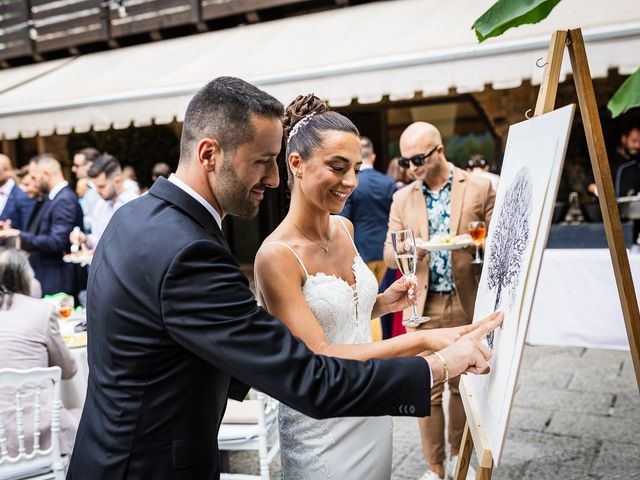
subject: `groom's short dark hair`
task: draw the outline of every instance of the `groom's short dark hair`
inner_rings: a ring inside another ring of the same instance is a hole
[[[216,139],[224,151],[234,151],[238,146],[253,140],[254,133],[250,121],[251,115],[258,115],[268,117],[281,118],[283,111],[283,105],[275,98],[251,84],[238,78],[230,77],[219,77],[205,85],[190,101],[185,114],[180,145],[180,155],[181,161],[187,161],[190,157],[194,145],[200,140],[207,137]]]

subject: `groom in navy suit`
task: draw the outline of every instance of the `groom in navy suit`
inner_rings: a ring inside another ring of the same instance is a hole
[[[10,220],[12,228],[21,229],[26,228],[34,203],[17,185],[13,177],[13,168],[10,158],[3,154],[0,154],[0,221]]]
[[[98,244],[91,266],[88,289],[88,358],[90,370],[87,395],[68,472],[68,480],[214,480],[219,478],[217,435],[228,397],[243,399],[250,385],[310,416],[428,415],[431,380],[445,378],[446,365],[435,356],[373,360],[361,362],[314,355],[284,324],[258,306],[247,280],[229,249],[221,229],[222,218],[227,214],[250,218],[256,215],[266,189],[279,185],[276,161],[282,142],[282,103],[242,80],[223,76],[206,85],[190,102],[183,123],[178,170],[169,179],[159,178],[147,194],[117,209]],[[440,352],[451,373],[472,368],[486,369],[485,353],[474,342],[456,343]]]

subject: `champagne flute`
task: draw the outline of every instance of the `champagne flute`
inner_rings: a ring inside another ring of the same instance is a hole
[[[483,264],[483,260],[480,256],[479,252],[479,248],[482,244],[486,236],[487,228],[485,222],[481,221],[473,221],[468,223],[468,230],[471,237],[475,245],[476,249],[475,259],[470,263],[475,264]]]
[[[391,232],[392,243],[396,257],[397,265],[404,277],[415,276],[416,268],[416,245],[414,236],[412,230],[400,230]],[[403,320],[402,324],[405,326],[415,327],[431,319],[428,317],[419,316],[415,305],[412,305],[412,315],[410,318]]]

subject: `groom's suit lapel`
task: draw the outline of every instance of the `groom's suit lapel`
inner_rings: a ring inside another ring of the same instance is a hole
[[[203,227],[209,233],[216,237],[225,248],[230,249],[217,223],[209,211],[195,199],[180,188],[162,177],[160,177],[151,188],[149,193],[154,196],[170,203],[177,207]]]

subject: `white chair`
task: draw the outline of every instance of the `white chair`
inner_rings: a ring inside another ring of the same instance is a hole
[[[279,440],[277,436],[277,402],[261,392],[252,392],[256,398],[239,402],[230,400],[227,407],[218,436],[219,449],[231,451],[254,450],[258,452],[259,459],[260,475],[221,473],[221,480],[247,480],[252,479],[269,480],[269,467],[274,457],[279,451]],[[274,432],[276,437],[273,445],[269,449],[268,440]]]
[[[1,415],[0,417],[0,480],[29,479],[47,479],[64,480],[65,474],[65,465],[60,453],[60,415],[61,407],[60,394],[61,368],[56,366],[48,368],[36,368],[28,370],[0,369],[0,389],[10,388],[15,391],[15,431],[17,435],[18,449],[17,455],[13,457],[9,456],[7,444],[7,428]],[[31,453],[27,454],[25,444],[24,398],[35,395],[35,403],[33,407],[33,448]],[[42,433],[40,422],[44,408],[49,408],[51,412],[51,446],[44,451],[40,445],[40,437]],[[48,385],[53,385],[53,392],[50,404],[42,405],[41,398],[42,390]]]

